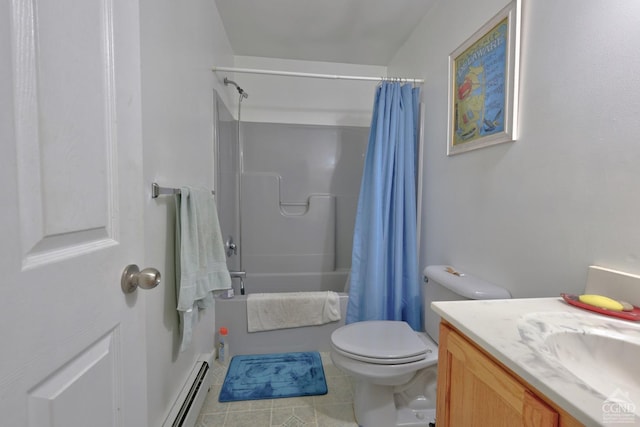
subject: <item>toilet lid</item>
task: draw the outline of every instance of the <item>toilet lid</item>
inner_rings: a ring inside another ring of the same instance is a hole
[[[392,364],[407,363],[424,359],[427,353],[427,348],[425,344],[409,326],[406,322],[398,321],[364,321],[351,324],[340,328],[332,333],[331,340],[334,348],[345,356],[371,363]]]

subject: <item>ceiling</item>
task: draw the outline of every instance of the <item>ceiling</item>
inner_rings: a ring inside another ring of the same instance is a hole
[[[360,64],[386,66],[436,0],[216,0],[218,9],[235,55]]]

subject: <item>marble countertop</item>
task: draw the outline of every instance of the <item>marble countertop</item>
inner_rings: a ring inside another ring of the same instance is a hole
[[[536,298],[501,300],[453,301],[434,302],[431,307],[437,313],[507,367],[578,420],[588,426],[615,425],[640,425],[640,415],[633,416],[631,421],[612,418],[603,409],[603,405],[613,394],[623,390],[623,386],[611,384],[597,390],[589,386],[582,375],[576,375],[550,357],[545,357],[544,339],[553,332],[571,331],[579,339],[580,335],[598,330],[605,335],[625,334],[640,344],[640,324],[594,313],[571,306],[559,298]],[[640,410],[640,397],[633,394],[627,400],[635,404],[635,414]],[[637,391],[639,378],[629,379],[634,384],[633,389]],[[577,352],[570,357],[583,357]],[[597,368],[593,375],[598,375]],[[603,390],[608,387],[614,390]]]

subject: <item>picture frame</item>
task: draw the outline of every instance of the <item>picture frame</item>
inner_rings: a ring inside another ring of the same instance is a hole
[[[449,156],[496,144],[515,141],[517,136],[517,116],[518,98],[520,26],[521,0],[513,0],[449,55],[448,134],[447,156]]]

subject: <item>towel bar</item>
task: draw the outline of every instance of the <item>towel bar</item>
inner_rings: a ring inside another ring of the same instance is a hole
[[[152,183],[152,189],[151,196],[152,198],[156,198],[161,195],[169,195],[180,194],[181,192],[182,191],[178,188],[162,187],[157,184],[156,182]],[[215,191],[210,192],[214,195],[215,195]]]

